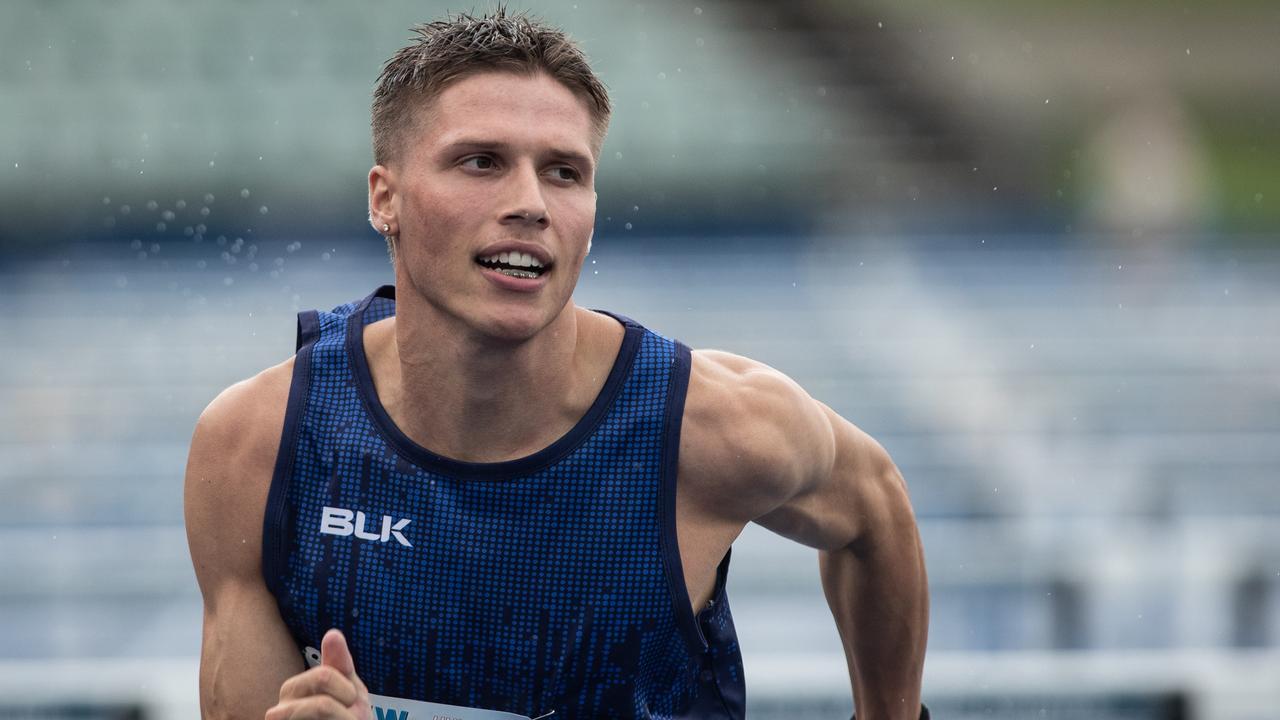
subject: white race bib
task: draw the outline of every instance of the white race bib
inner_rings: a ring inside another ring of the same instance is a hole
[[[373,708],[375,720],[531,720],[526,716],[512,713],[413,700],[370,694],[369,698]]]

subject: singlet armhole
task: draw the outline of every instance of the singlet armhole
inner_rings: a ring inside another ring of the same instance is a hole
[[[287,491],[293,472],[298,430],[309,393],[312,349],[319,336],[319,313],[312,309],[298,314],[296,351],[281,436],[264,513],[262,544],[262,572],[266,586],[279,601],[284,590],[280,582],[283,573],[284,551],[290,545],[283,536],[286,531],[284,522]]]
[[[677,481],[682,423],[692,361],[690,348],[676,340],[666,397],[660,488],[661,536],[662,552],[676,623],[692,657],[699,657],[708,649],[708,643],[693,611],[684,573],[678,543],[676,509]]]

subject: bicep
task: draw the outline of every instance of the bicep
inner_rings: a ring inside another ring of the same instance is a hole
[[[829,428],[833,442],[833,451],[829,460],[812,469],[813,473],[787,501],[755,521],[763,527],[808,546],[823,550],[833,550],[856,544],[870,529],[884,525],[904,504],[909,509],[905,486],[901,475],[883,447],[869,435],[824,405],[815,402]]]

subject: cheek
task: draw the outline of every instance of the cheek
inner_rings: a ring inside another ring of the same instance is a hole
[[[559,209],[564,229],[568,237],[582,246],[581,253],[585,255],[588,242],[594,226],[596,210],[596,197],[593,193],[584,198],[574,198],[569,200]]]
[[[412,206],[407,214],[412,220],[415,237],[419,239],[419,244],[425,248],[443,249],[460,242],[467,233],[469,220],[474,224],[474,215],[463,212],[469,204],[445,193],[424,193],[415,196],[411,202]]]

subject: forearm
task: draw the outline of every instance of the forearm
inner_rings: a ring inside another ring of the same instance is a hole
[[[859,720],[916,720],[920,712],[921,677],[927,639],[929,604],[926,572],[919,535],[901,477],[887,482],[881,507],[871,509],[871,522],[858,540],[842,549],[820,553],[821,580],[847,657]]]

